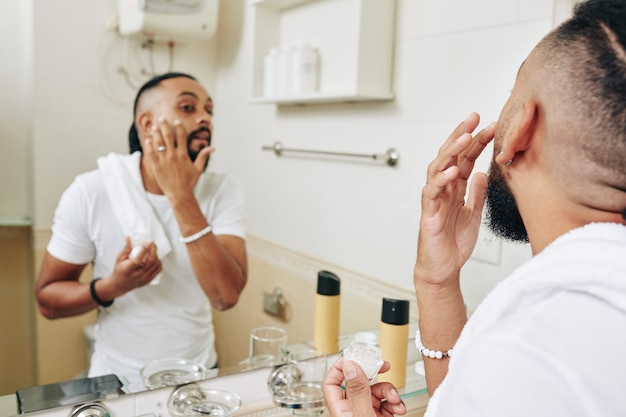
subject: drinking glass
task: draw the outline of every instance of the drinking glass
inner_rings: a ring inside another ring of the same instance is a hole
[[[286,350],[287,336],[285,330],[277,327],[268,326],[266,327],[260,327],[252,329],[250,336],[250,352],[248,361],[250,366],[255,367],[279,365],[283,363]]]
[[[327,372],[327,357],[323,352],[313,349],[290,352],[288,358],[288,365],[294,368],[298,377],[292,382],[288,388],[291,400],[295,402],[301,402],[302,409],[292,409],[292,414],[301,415],[317,415],[322,414],[324,408],[322,388],[322,384]]]

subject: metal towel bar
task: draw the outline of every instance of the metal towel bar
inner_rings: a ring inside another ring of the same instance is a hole
[[[323,155],[346,157],[368,158],[377,161],[383,161],[390,166],[394,166],[398,163],[399,155],[395,149],[391,148],[382,154],[366,154],[342,152],[327,151],[303,149],[287,148],[283,147],[282,142],[276,142],[270,146],[263,146],[262,150],[272,150],[277,156],[281,156],[285,152],[301,153]]]

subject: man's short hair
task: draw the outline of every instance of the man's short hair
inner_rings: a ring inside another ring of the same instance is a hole
[[[157,87],[161,84],[162,81],[169,79],[182,77],[191,79],[197,82],[197,79],[189,74],[178,72],[170,72],[155,76],[142,85],[137,94],[134,102],[133,111],[133,120],[129,132],[129,148],[131,154],[137,151],[141,151],[142,149],[137,130],[134,120],[136,116],[138,104],[141,97],[145,92]]]
[[[564,188],[584,201],[596,200],[604,210],[624,212],[626,200],[626,116],[626,0],[585,0],[575,6],[573,16],[550,33],[538,46],[541,59],[539,66],[534,68],[538,88],[549,89],[554,96],[551,102],[551,127],[554,140],[546,141],[546,152],[551,155],[554,168],[560,167],[559,181]],[[594,184],[599,187],[589,187]]]

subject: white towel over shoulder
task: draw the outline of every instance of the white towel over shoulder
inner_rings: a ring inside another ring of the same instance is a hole
[[[171,250],[171,245],[162,226],[147,198],[139,170],[139,165],[141,156],[141,152],[136,152],[129,156],[111,153],[104,157],[98,158],[97,163],[103,175],[108,193],[113,205],[116,214],[125,235],[135,239],[146,237],[156,244],[158,259],[163,259]]]

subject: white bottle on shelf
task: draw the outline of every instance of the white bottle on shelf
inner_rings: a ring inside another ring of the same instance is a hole
[[[292,94],[293,88],[293,76],[292,65],[295,48],[293,45],[281,47],[278,57],[278,66],[277,95],[282,96],[287,96]]]
[[[278,76],[279,54],[279,48],[274,47],[269,50],[264,59],[263,95],[266,97],[273,97],[277,95],[278,91]]]
[[[308,44],[303,44],[295,50],[293,71],[293,93],[299,95],[305,95],[314,93],[318,90],[319,59],[318,54],[315,48]]]
[[[290,45],[288,48],[288,72],[289,72],[287,89],[288,95],[293,96],[299,94],[298,83],[299,85],[298,76],[298,70],[300,62],[300,54],[299,47],[295,45]]]

